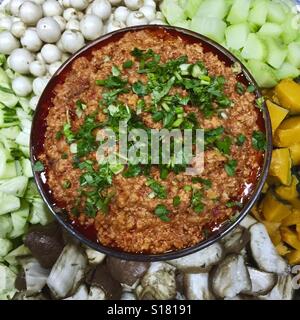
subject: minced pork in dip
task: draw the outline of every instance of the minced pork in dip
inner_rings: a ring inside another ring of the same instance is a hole
[[[186,248],[199,243],[224,222],[233,218],[251,195],[260,174],[265,151],[265,135],[258,123],[261,116],[253,86],[240,83],[232,66],[227,66],[213,52],[204,52],[200,43],[194,43],[164,30],[142,30],[125,33],[120,39],[93,50],[91,56],[82,56],[76,59],[62,82],[56,84],[46,121],[47,126],[43,152],[39,155],[36,165],[44,168],[49,188],[57,203],[67,211],[71,219],[84,228],[95,227],[99,243],[105,246],[117,248],[127,252],[156,254]],[[187,162],[179,165],[171,162],[167,164],[99,164],[95,156],[100,144],[96,136],[105,126],[111,128],[118,138],[119,121],[126,121],[128,129],[140,128],[145,130],[156,129],[205,129],[204,172],[200,175],[192,176],[185,173]]]

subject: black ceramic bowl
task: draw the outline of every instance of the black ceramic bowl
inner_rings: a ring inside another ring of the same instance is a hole
[[[51,191],[47,186],[45,179],[44,173],[34,172],[34,177],[41,195],[50,210],[59,222],[62,225],[74,236],[83,243],[98,251],[121,259],[141,261],[154,261],[167,260],[181,257],[196,252],[209,246],[219,240],[236,227],[247,214],[260,195],[263,186],[267,177],[271,158],[272,146],[272,133],[269,115],[266,106],[263,105],[262,112],[263,124],[265,128],[267,142],[267,146],[264,157],[263,169],[254,191],[251,197],[242,209],[234,221],[227,221],[216,231],[211,234],[207,239],[193,246],[181,250],[168,252],[163,254],[138,254],[124,252],[117,249],[104,246],[97,242],[95,238],[91,238],[87,230],[83,230],[73,224],[59,206],[56,205],[52,198]],[[45,122],[53,92],[53,89],[57,83],[63,81],[65,72],[67,72],[74,61],[79,57],[87,55],[93,50],[121,38],[126,32],[147,29],[156,30],[154,29],[161,28],[190,41],[201,43],[206,51],[211,51],[218,55],[219,59],[223,61],[228,65],[235,63],[240,63],[242,70],[239,80],[247,85],[251,84],[255,86],[257,99],[261,96],[258,85],[250,74],[240,61],[224,48],[213,41],[199,34],[181,28],[166,26],[152,26],[141,26],[122,29],[103,36],[85,46],[64,63],[51,79],[40,98],[34,117],[31,132],[30,143],[31,161],[33,165],[36,162],[39,151],[43,146],[43,139],[46,127]]]

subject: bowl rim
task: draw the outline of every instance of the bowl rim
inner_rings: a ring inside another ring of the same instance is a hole
[[[55,209],[43,187],[39,173],[33,170],[35,161],[34,150],[34,134],[35,124],[39,119],[39,113],[41,102],[46,96],[49,87],[66,67],[73,62],[86,51],[97,45],[108,40],[116,35],[124,34],[131,31],[136,31],[148,29],[161,29],[177,33],[194,38],[197,42],[204,43],[213,48],[228,59],[233,63],[239,63],[242,69],[242,72],[248,81],[255,86],[255,91],[257,98],[263,97],[259,87],[256,81],[242,62],[225,48],[216,42],[198,33],[179,27],[163,25],[141,25],[120,29],[104,35],[90,42],[74,54],[62,64],[49,81],[42,94],[37,105],[33,118],[30,136],[30,158],[35,182],[38,190],[43,200],[52,214],[54,215],[56,219],[68,232],[82,243],[99,252],[124,260],[149,262],[170,260],[179,258],[196,252],[206,248],[218,241],[238,226],[240,222],[244,219],[260,196],[262,189],[267,177],[271,161],[272,149],[272,133],[270,116],[264,100],[261,110],[264,121],[266,138],[266,146],[262,171],[251,197],[233,221],[227,222],[223,225],[207,239],[202,241],[195,245],[182,249],[159,254],[131,253],[105,246],[91,240],[85,236],[71,224],[70,220]]]

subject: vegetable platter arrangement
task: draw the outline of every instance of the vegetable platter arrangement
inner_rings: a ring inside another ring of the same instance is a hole
[[[299,98],[300,86],[294,79],[300,76],[300,39],[299,18],[294,2],[271,0],[123,0],[31,0],[5,0],[0,6],[0,299],[122,299],[126,300],[143,299],[293,299],[294,293],[291,271],[292,265],[300,263],[300,206],[299,191],[300,169]],[[38,193],[34,183],[29,157],[29,137],[32,117],[40,95],[51,77],[63,62],[88,42],[106,33],[128,26],[167,23],[199,32],[218,42],[233,52],[250,70],[262,88],[268,88],[265,93],[272,122],[275,146],[268,183],[260,201],[252,211],[255,218],[247,217],[240,226],[219,243],[192,255],[167,262],[143,263],[129,262],[109,257],[82,246],[68,236],[54,223]]]

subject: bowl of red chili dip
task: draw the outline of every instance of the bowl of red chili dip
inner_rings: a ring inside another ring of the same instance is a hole
[[[271,128],[268,114],[262,97],[254,80],[244,66],[224,48],[203,36],[180,28],[161,26],[141,26],[119,30],[104,36],[89,44],[69,59],[56,73],[48,84],[39,101],[34,118],[31,134],[31,157],[35,179],[42,197],[59,222],[84,243],[101,252],[125,259],[156,261],[177,258],[209,246],[233,229],[249,211],[258,197],[266,178],[271,156]],[[128,130],[143,129],[147,134],[153,130],[204,130],[203,150],[204,169],[200,175],[185,174],[189,163],[175,164],[173,153],[168,163],[151,164],[127,162],[104,163],[97,160],[97,151],[102,142],[97,137],[103,128],[110,128],[119,140],[121,120]]]

